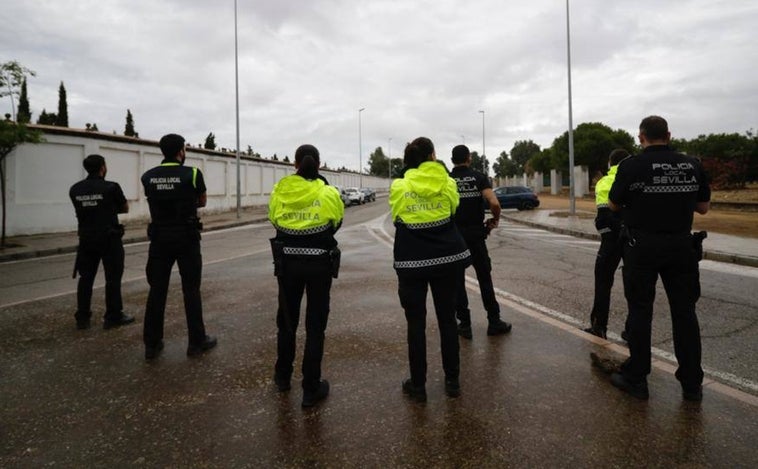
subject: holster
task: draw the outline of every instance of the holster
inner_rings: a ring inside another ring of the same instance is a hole
[[[271,238],[270,241],[273,259],[274,269],[274,275],[278,277],[282,276],[284,272],[284,242],[276,238]]]
[[[692,237],[693,249],[695,250],[697,262],[698,261],[702,260],[703,256],[703,241],[707,236],[707,231],[700,231],[692,233]]]
[[[329,252],[329,257],[331,265],[331,273],[333,278],[337,279],[339,272],[341,260],[341,250],[337,247],[333,247]]]

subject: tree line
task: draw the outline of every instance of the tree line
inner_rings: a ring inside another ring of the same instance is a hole
[[[672,139],[671,145],[676,150],[699,158],[711,180],[713,189],[743,189],[747,183],[758,181],[758,136],[751,130],[743,134],[729,133],[701,135],[694,139]],[[536,172],[545,174],[554,169],[566,174],[569,168],[568,130],[554,139],[550,147],[542,148],[532,140],[517,140],[509,152],[502,151],[491,166],[496,177],[515,177],[525,173],[532,175]],[[593,179],[607,172],[609,155],[612,150],[622,148],[634,154],[643,150],[636,143],[634,137],[622,129],[613,129],[599,121],[579,124],[574,131],[574,165],[586,166]],[[372,175],[399,177],[402,173],[402,159],[385,157],[382,147],[377,147],[368,159],[368,173]],[[472,151],[472,168],[487,173],[490,167],[487,157]]]

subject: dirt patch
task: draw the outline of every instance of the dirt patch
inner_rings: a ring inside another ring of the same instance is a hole
[[[729,210],[717,208],[713,208],[705,215],[695,214],[693,229],[698,230],[705,230],[711,232],[758,239],[758,212]],[[548,194],[539,194],[540,202],[540,209],[558,210],[558,216],[568,216],[569,202],[567,196],[555,196]],[[596,210],[594,198],[585,197],[576,199],[577,216],[581,218],[593,218]],[[753,187],[744,191],[722,191],[714,192],[714,199],[723,192],[743,192],[739,201],[737,195],[732,196],[731,202],[750,202],[749,197],[758,196],[758,184]]]

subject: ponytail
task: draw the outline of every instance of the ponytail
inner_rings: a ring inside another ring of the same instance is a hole
[[[318,170],[320,165],[319,152],[315,146],[306,144],[299,146],[295,153],[295,162],[298,167],[297,174],[302,177],[311,180],[316,179],[320,176]]]
[[[312,180],[318,178],[318,166],[314,159],[311,155],[305,155],[302,160],[299,166],[297,173],[300,176],[306,179]]]

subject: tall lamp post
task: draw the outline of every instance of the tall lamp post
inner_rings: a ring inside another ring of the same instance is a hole
[[[485,111],[483,110],[479,110],[479,111],[482,115],[482,167],[482,171],[486,176],[485,161]]]
[[[237,0],[234,1],[234,21],[235,43],[235,89],[236,111],[236,215],[237,219],[241,219],[241,186],[240,159],[240,132],[239,109],[239,84],[238,61],[237,5]]]
[[[359,185],[362,189],[363,186],[362,181],[362,141],[361,118],[361,113],[366,109],[361,107],[358,111],[359,130],[358,134],[359,138]]]
[[[572,104],[571,59],[570,34],[569,4],[569,0],[566,1],[567,44],[568,87],[568,113],[569,125],[568,134],[569,156],[569,199],[570,203],[569,212],[571,216],[574,216],[576,211],[575,197],[574,164],[574,152],[573,129]]]

